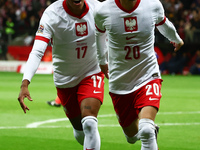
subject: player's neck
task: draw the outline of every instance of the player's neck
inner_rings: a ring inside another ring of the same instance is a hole
[[[119,1],[123,8],[127,10],[128,11],[132,10],[135,5],[137,1],[138,0],[119,0]]]
[[[85,3],[84,3],[81,5],[77,7],[72,5],[73,4],[67,3],[66,3],[68,8],[71,12],[77,16],[79,16],[84,12],[86,5],[85,7]]]

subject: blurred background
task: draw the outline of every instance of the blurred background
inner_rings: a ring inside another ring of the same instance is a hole
[[[186,75],[191,74],[200,74],[200,0],[160,0],[164,7],[166,16],[175,26],[180,36],[184,40],[185,44],[179,52],[175,53],[173,51],[173,47],[168,40],[161,35],[156,29],[155,31],[155,52],[160,66],[160,70],[162,74],[173,74],[171,75],[180,74]],[[33,44],[34,38],[36,32],[38,27],[39,21],[46,7],[47,7],[56,0],[0,0],[0,71],[15,71],[20,72],[21,65],[27,60]],[[42,61],[47,62],[52,62],[51,51],[51,47],[49,46],[46,51]]]

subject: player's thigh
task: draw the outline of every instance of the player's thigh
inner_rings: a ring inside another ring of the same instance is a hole
[[[81,110],[82,118],[86,117],[87,116],[92,116],[97,117],[97,115],[101,106],[101,101],[95,98],[87,98],[83,100],[82,99],[81,106]]]
[[[135,108],[134,94],[133,93],[122,95],[115,94],[110,92],[111,93],[109,93],[112,99],[113,104],[118,120],[121,127],[125,129],[126,128],[130,126],[134,126],[133,123],[137,118],[138,120],[138,112],[140,112],[136,109]]]
[[[78,101],[81,109],[82,118],[86,116],[87,116],[91,115],[97,117],[98,112],[102,103],[103,103],[104,89],[104,74],[100,72],[100,73],[89,76],[85,78],[80,82],[79,87],[77,93],[78,97]]]
[[[78,87],[76,86],[77,87],[69,88],[57,88],[57,93],[62,105],[66,115],[69,119],[76,118],[77,116],[81,116],[81,113],[79,104],[77,98],[77,91]]]
[[[144,119],[142,118],[150,119],[154,121],[157,113],[158,111],[159,110],[155,107],[151,106],[147,106],[143,107],[139,113],[138,117],[139,115],[139,119]]]
[[[135,92],[136,96],[137,94],[137,99],[135,105],[135,107],[139,110],[139,114],[138,115],[139,119],[146,118],[153,120],[154,120],[157,113],[159,109],[160,104],[160,100],[162,96],[161,91],[161,84],[162,80],[160,79],[156,79],[154,80],[153,80],[148,83],[147,84],[136,91]]]

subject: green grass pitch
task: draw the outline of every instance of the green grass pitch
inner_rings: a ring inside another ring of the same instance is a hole
[[[56,90],[54,86],[52,75],[40,75],[36,74],[33,78],[29,88],[33,101],[29,102],[26,98],[25,102],[30,109],[26,114],[24,114],[17,100],[18,95],[20,90],[20,86],[22,78],[22,74],[4,72],[0,72],[0,150],[82,150],[83,148],[74,139],[71,125],[65,116],[64,111],[60,108],[51,107],[47,105],[46,101],[54,99],[56,96]],[[159,150],[200,150],[200,76],[177,76],[163,75],[162,97],[160,106],[160,110],[157,116],[155,123],[160,126],[160,132],[158,135],[158,142]],[[105,96],[104,103],[101,108],[98,119],[99,121],[99,130],[101,137],[101,150],[140,150],[140,141],[132,145],[127,143],[120,126],[118,124],[113,108],[111,100],[108,94],[108,81],[105,79]]]

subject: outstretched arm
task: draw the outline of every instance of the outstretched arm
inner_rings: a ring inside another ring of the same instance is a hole
[[[160,1],[157,3],[156,3],[155,7],[157,8],[155,12],[156,15],[157,13],[157,17],[156,26],[160,33],[169,40],[171,44],[175,47],[174,50],[175,52],[179,50],[184,44],[183,40],[180,37],[177,32],[175,27],[172,23],[172,21],[171,23],[165,15],[164,10],[164,9]]]
[[[24,109],[23,110],[25,114],[27,109],[28,110],[30,109],[25,105],[24,100],[26,98],[30,101],[32,101],[32,99],[29,92],[28,88],[28,84],[29,86],[31,80],[35,73],[40,63],[42,56],[43,56],[47,46],[47,43],[43,42],[44,41],[35,40],[32,51],[31,52],[29,56],[29,58],[27,62],[25,67],[25,71],[23,76],[23,80],[21,85],[21,89],[18,98],[18,100],[22,109]]]
[[[157,26],[157,28],[162,35],[166,37],[175,48],[174,49],[175,52],[179,50],[184,44],[183,40],[181,39],[176,30],[173,24],[166,18],[165,22],[164,23],[164,24]]]

